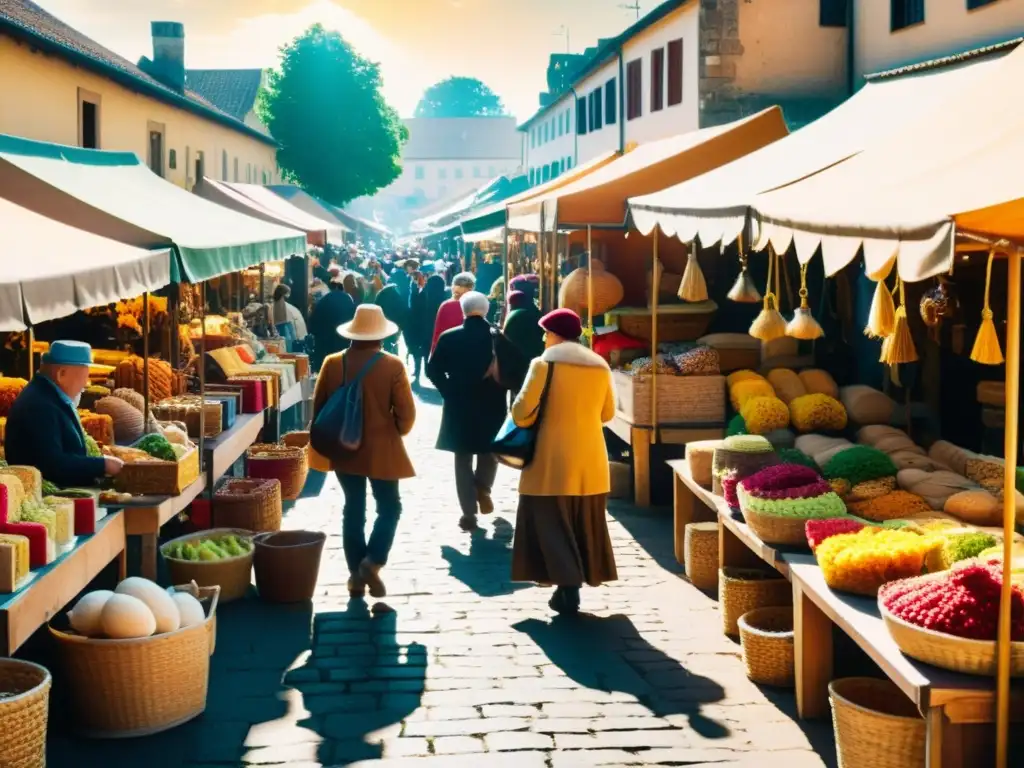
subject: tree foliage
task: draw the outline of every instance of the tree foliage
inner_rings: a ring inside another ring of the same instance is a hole
[[[341,35],[316,24],[283,48],[280,68],[269,73],[267,88],[260,95],[258,109],[260,116],[279,145],[277,160],[285,178],[333,204],[340,206],[358,197],[372,194],[394,181],[401,173],[400,152],[409,135],[395,110],[387,104],[381,93],[382,80],[379,65],[359,55]]]
[[[499,96],[481,81],[475,78],[453,76],[437,83],[426,90],[418,104],[415,113],[415,117],[434,117],[447,118],[499,116],[506,114],[504,106]]]

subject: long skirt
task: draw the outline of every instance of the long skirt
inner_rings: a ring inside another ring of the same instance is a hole
[[[520,495],[512,555],[512,580],[534,582],[544,585],[576,587],[586,584],[594,587],[617,579],[617,572],[606,520],[606,494],[586,496],[536,496]]]

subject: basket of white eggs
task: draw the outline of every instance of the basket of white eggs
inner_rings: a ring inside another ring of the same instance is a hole
[[[210,656],[213,652],[219,587],[197,587],[195,583],[166,589],[140,576],[124,579],[114,591],[100,590],[83,595],[69,612],[54,619],[48,629],[56,640],[71,702],[74,726],[83,737],[120,738],[143,736],[171,729],[195,718],[205,710],[209,679]]]

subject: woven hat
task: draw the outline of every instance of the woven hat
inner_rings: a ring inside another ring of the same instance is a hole
[[[379,305],[357,305],[353,320],[338,327],[337,332],[342,336],[354,341],[380,341],[398,333],[399,329],[397,325],[387,319]]]
[[[582,324],[578,314],[568,308],[560,308],[550,312],[540,319],[539,324],[541,328],[566,340],[577,340],[582,333]]]

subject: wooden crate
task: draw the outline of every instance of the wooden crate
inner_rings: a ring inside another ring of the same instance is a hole
[[[658,423],[678,425],[695,424],[720,424],[726,421],[726,384],[724,376],[678,376],[660,373],[657,377]],[[622,371],[612,371],[618,411],[627,421],[636,426],[652,426],[651,375],[630,375]]]
[[[132,464],[127,462],[115,478],[115,487],[119,492],[137,495],[178,496],[199,477],[199,448],[193,447],[176,462],[158,461]]]

